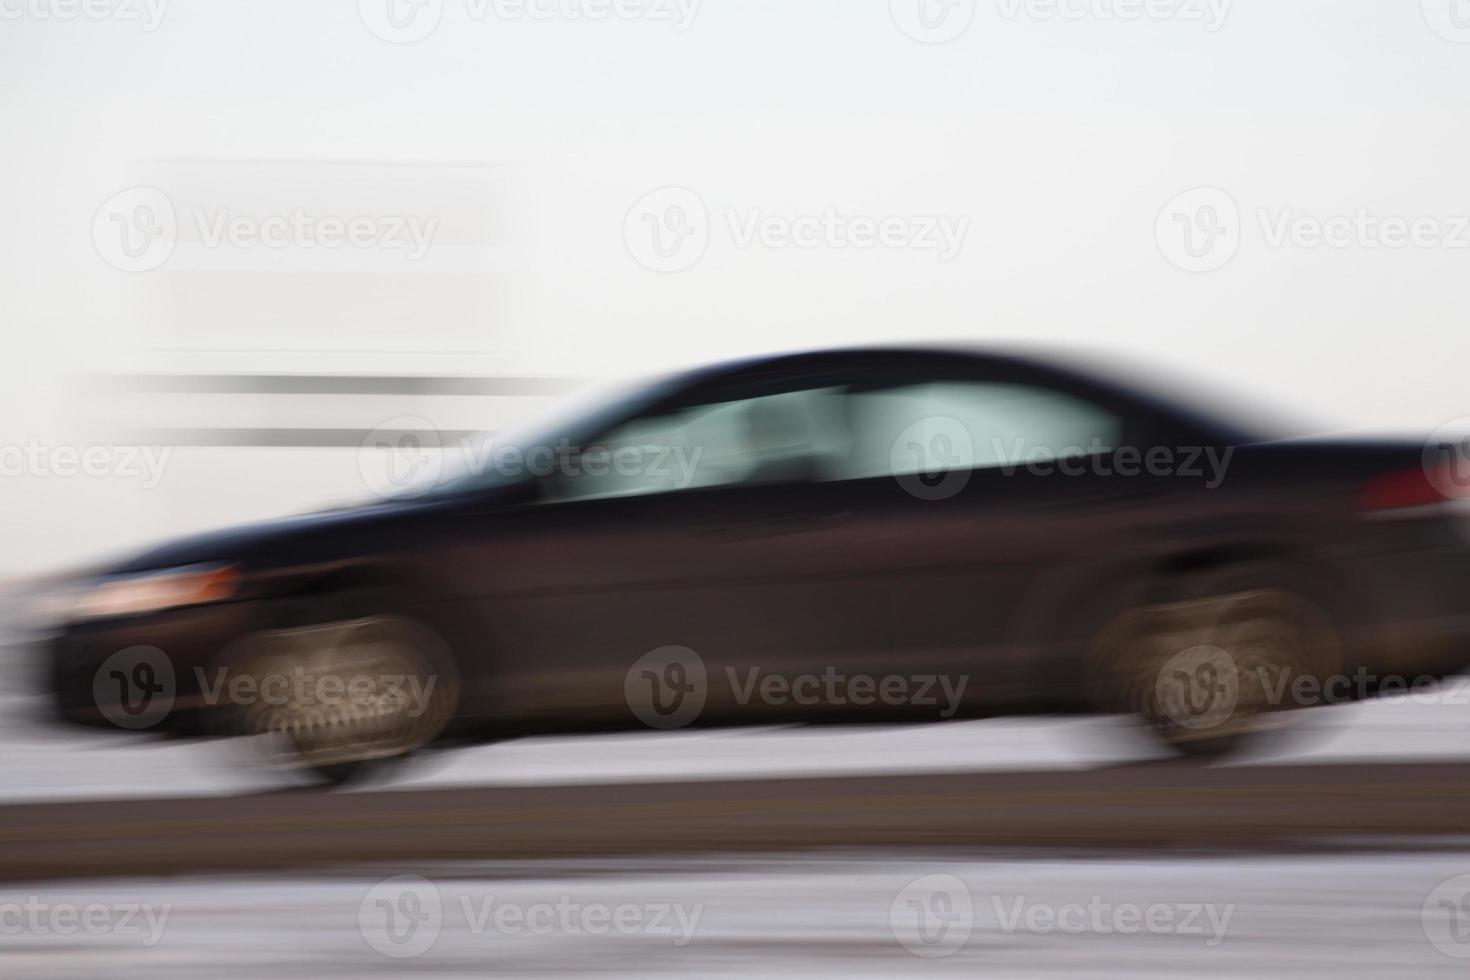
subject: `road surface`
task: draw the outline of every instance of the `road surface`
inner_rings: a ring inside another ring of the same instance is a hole
[[[7,934],[0,943],[0,975],[9,980],[72,980],[79,977],[233,980],[404,977],[761,978],[1092,978],[1238,980],[1309,978],[1396,980],[1464,977],[1470,948],[1462,925],[1442,903],[1460,886],[1440,884],[1470,870],[1467,853],[1303,856],[1073,856],[1034,858],[997,854],[945,859],[901,852],[867,855],[709,857],[406,866],[312,877],[252,876],[76,882],[0,887],[0,907],[101,910],[106,932]],[[934,915],[922,932],[919,913]]]

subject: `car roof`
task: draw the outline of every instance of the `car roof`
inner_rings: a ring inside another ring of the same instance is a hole
[[[663,378],[665,391],[687,392],[728,381],[734,383],[764,375],[840,369],[871,364],[900,368],[907,362],[913,364],[950,362],[1040,380],[1051,379],[1066,387],[1084,390],[1103,398],[1231,442],[1255,442],[1268,438],[1266,427],[1247,423],[1248,414],[1219,407],[1229,400],[1221,398],[1216,405],[1180,392],[1186,385],[1164,379],[1156,368],[1122,362],[1109,355],[1024,346],[941,343],[937,342],[820,348],[752,356],[701,366]],[[1192,382],[1189,390],[1200,390]]]

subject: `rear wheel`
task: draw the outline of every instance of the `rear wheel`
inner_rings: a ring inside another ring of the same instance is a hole
[[[1101,633],[1094,647],[1094,702],[1138,716],[1167,746],[1182,754],[1212,758],[1232,752],[1265,733],[1279,729],[1287,719],[1285,711],[1299,706],[1296,691],[1314,689],[1301,680],[1312,677],[1316,685],[1339,666],[1336,634],[1318,606],[1275,576],[1237,572],[1195,577],[1169,597],[1126,612]]]
[[[258,631],[234,646],[226,659],[227,694],[226,729],[230,734],[257,736],[269,761],[281,767],[303,771],[320,780],[337,784],[355,779],[433,743],[449,724],[458,701],[458,676],[443,640],[430,628],[416,619],[395,614],[377,614],[294,627]]]

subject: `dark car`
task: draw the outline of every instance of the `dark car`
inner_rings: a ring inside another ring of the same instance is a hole
[[[463,447],[464,473],[372,505],[213,534],[158,547],[81,584],[46,655],[60,715],[73,721],[186,734],[268,734],[299,766],[336,780],[428,745],[556,731],[804,722],[903,722],[1038,712],[1134,712],[1180,751],[1218,753],[1273,722],[1284,708],[1361,697],[1442,676],[1464,665],[1470,566],[1457,457],[1411,443],[1279,440],[1128,386],[1032,357],[902,347],[786,355],[699,370],[654,382],[533,435]]]

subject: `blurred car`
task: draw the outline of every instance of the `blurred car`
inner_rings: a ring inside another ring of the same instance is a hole
[[[1441,676],[1464,665],[1470,566],[1457,472],[1441,468],[1422,443],[1284,440],[1098,374],[1028,356],[956,349],[890,348],[802,353],[711,367],[653,381],[543,429],[465,449],[464,472],[365,506],[204,535],[165,545],[76,583],[46,660],[58,713],[69,721],[181,734],[263,734],[294,765],[336,781],[431,745],[547,732],[802,722],[909,722],[1019,713],[1132,712],[1181,752],[1216,754],[1270,725],[1283,708],[1370,695],[1389,677]]]

